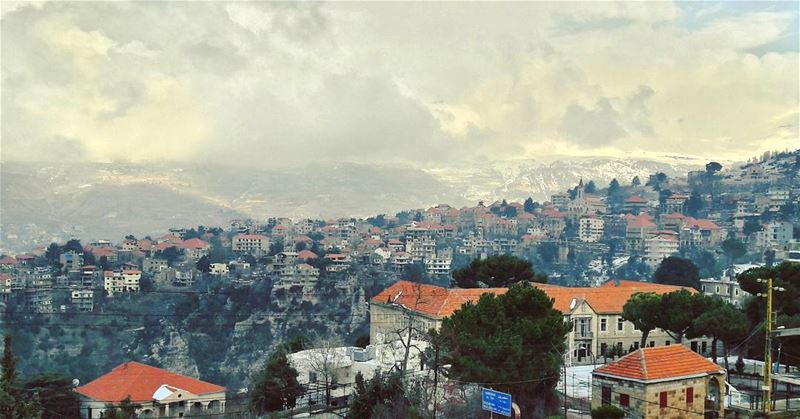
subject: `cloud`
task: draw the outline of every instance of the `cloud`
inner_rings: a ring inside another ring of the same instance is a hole
[[[461,4],[435,3],[396,4],[384,3],[61,3],[2,5],[2,158],[11,160],[84,159],[105,161],[212,160],[234,156],[238,164],[279,166],[318,161],[391,161],[430,165],[477,158],[531,157],[551,153],[624,155],[637,150],[679,153],[690,150],[707,155],[750,155],[765,149],[797,146],[798,50],[771,47],[797,30],[797,12],[754,4],[740,9],[687,10],[669,2]]]

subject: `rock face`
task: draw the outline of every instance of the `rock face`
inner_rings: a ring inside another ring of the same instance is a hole
[[[199,370],[197,364],[194,359],[190,356],[188,342],[180,332],[172,328],[165,336],[159,338],[150,347],[151,354],[150,358],[159,364],[165,369],[181,374],[193,377],[199,377]]]

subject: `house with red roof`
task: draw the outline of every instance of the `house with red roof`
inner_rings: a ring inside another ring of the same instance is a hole
[[[724,417],[725,371],[714,363],[681,345],[673,345],[661,347],[642,348],[630,353],[617,361],[595,369],[592,373],[592,409],[603,405],[613,405],[626,412],[626,417],[649,418],[718,417]]]
[[[640,196],[634,195],[625,199],[623,203],[623,211],[627,213],[638,214],[646,209],[648,205],[648,201]]]
[[[575,325],[567,340],[570,350],[565,356],[565,361],[570,364],[585,364],[594,362],[599,357],[609,353],[614,346],[621,351],[639,349],[642,332],[635,329],[634,325],[622,318],[623,306],[633,294],[647,292],[662,294],[684,289],[694,293],[695,289],[645,282],[623,280],[607,281],[599,287],[563,287],[546,284],[531,284],[547,294],[553,301],[553,307],[563,313],[566,320]],[[464,289],[439,287],[432,285],[422,285],[408,281],[398,281],[375,296],[370,302],[370,342],[383,343],[396,337],[393,331],[406,325],[408,309],[414,313],[424,329],[439,328],[443,319],[452,314],[466,302],[475,302],[485,293],[499,295],[507,292],[507,288]],[[650,332],[646,346],[651,347],[676,344],[675,340],[663,330],[657,329]],[[710,353],[710,339],[703,337],[695,339],[684,339],[684,343],[704,353]]]
[[[199,260],[202,256],[207,255],[210,247],[210,244],[207,242],[198,238],[194,238],[182,241],[177,247],[182,250],[187,258],[191,260]]]
[[[223,415],[225,411],[226,395],[224,387],[162,369],[136,362],[127,362],[116,367],[106,374],[86,384],[75,389],[81,400],[81,418],[100,418],[105,413],[106,404],[117,405],[128,397],[135,404],[141,405],[135,410],[139,417],[182,417]]]

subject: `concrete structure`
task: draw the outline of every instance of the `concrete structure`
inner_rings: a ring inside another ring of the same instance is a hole
[[[626,417],[653,418],[724,417],[725,371],[714,363],[680,345],[640,349],[631,353],[615,362],[601,367],[592,372],[592,409],[607,404],[618,407],[626,412]]]
[[[248,253],[253,255],[256,257],[260,257],[269,253],[270,243],[270,239],[264,235],[252,234],[239,234],[233,237],[231,244],[233,252],[242,253]]]
[[[211,264],[210,265],[210,269],[209,274],[217,276],[221,276],[226,275],[229,273],[229,268],[227,264],[223,263],[213,263]]]
[[[673,232],[660,232],[653,235],[645,240],[645,246],[644,250],[645,254],[644,259],[645,263],[653,269],[657,268],[663,259],[678,253],[679,249],[678,236]]]
[[[579,221],[579,240],[585,242],[597,242],[602,240],[604,233],[604,220],[595,216],[584,216]]]
[[[67,271],[79,270],[83,264],[84,260],[82,254],[73,251],[69,251],[64,253],[59,256],[59,262],[61,263],[63,271]]]
[[[135,270],[129,270],[127,271],[105,271],[103,275],[104,280],[103,284],[105,290],[110,297],[117,293],[128,292],[139,292],[140,288],[141,271]]]
[[[106,409],[106,404],[117,405],[129,396],[132,402],[141,406],[135,410],[139,418],[172,418],[197,416],[210,417],[224,417],[226,397],[224,386],[223,387],[154,367],[134,362],[128,362],[118,366],[108,373],[86,384],[75,389],[81,401],[80,418],[92,419],[102,417]]]
[[[746,297],[751,296],[751,295],[740,288],[738,281],[735,278],[723,277],[719,279],[711,278],[701,279],[701,291],[704,295],[713,296],[721,299],[728,303],[732,304],[736,306],[741,306]]]
[[[93,305],[94,291],[91,289],[73,289],[71,292],[71,303],[73,307],[76,311],[83,312],[93,312]]]

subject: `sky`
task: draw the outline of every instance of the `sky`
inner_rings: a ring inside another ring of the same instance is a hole
[[[276,167],[321,161],[390,162],[435,166],[475,161],[564,156],[602,156],[685,155],[711,159],[745,160],[766,150],[800,149],[798,126],[799,111],[798,2],[541,2],[437,3],[97,2],[3,2],[2,6],[0,156],[3,161],[210,162]]]

